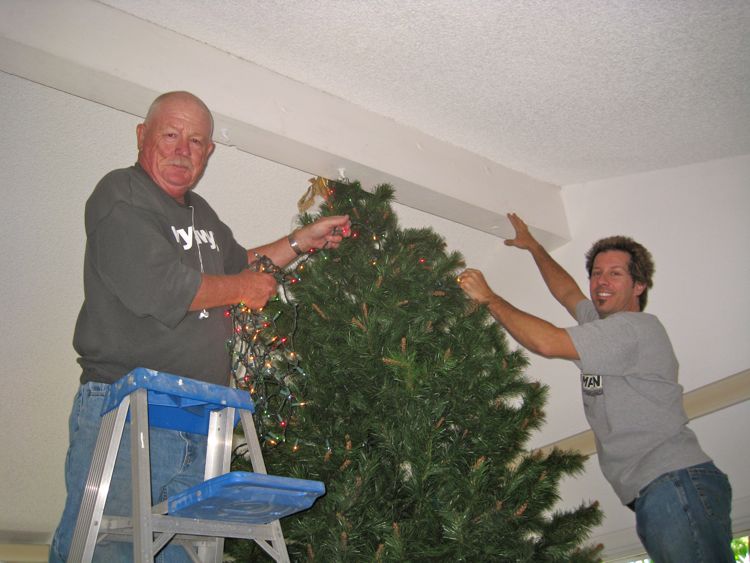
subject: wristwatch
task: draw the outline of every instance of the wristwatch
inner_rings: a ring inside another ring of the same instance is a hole
[[[291,248],[292,248],[296,255],[298,255],[298,256],[303,254],[303,252],[300,248],[298,242],[294,237],[294,233],[292,233],[288,235],[287,239]]]

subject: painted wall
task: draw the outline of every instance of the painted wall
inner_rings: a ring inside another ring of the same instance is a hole
[[[135,162],[135,127],[140,119],[0,72],[0,121],[3,125],[0,176],[3,203],[0,213],[0,245],[4,264],[0,287],[0,310],[5,318],[0,329],[0,381],[5,399],[0,413],[0,452],[0,506],[18,508],[0,511],[0,542],[46,541],[55,525],[64,499],[63,467],[67,441],[67,418],[79,373],[71,343],[74,324],[82,298],[83,206],[95,183],[109,170]],[[750,237],[746,216],[750,206],[750,156],[675,169],[566,187],[564,193],[573,241],[556,251],[554,256],[584,284],[583,255],[593,238],[615,233],[630,234],[652,249],[658,269],[650,298],[649,311],[660,316],[670,332],[682,365],[681,378],[686,391],[750,367],[748,285],[750,262],[745,246]],[[297,199],[304,193],[310,175],[219,145],[198,189],[232,228],[238,241],[250,246],[283,236],[293,228]],[[484,233],[402,206],[396,206],[403,227],[429,225],[445,236],[450,248],[463,252],[468,264],[483,269],[494,288],[517,305],[563,326],[572,323],[548,295],[529,256]],[[533,358],[527,375],[551,386],[546,426],[529,446],[540,446],[585,429],[575,369],[571,363]],[[709,451],[732,478],[736,499],[750,499],[750,485],[744,468],[748,439],[735,429],[748,420],[748,405],[737,406],[700,420],[693,425]],[[599,498],[608,517],[596,535],[623,549],[632,543],[632,515],[618,504],[601,477],[594,457],[585,476],[563,483],[563,504],[576,505],[583,499]]]

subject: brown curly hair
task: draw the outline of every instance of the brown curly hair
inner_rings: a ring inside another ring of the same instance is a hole
[[[633,281],[644,284],[645,288],[639,297],[640,312],[646,308],[648,290],[653,286],[653,276],[655,268],[651,253],[643,246],[629,237],[617,235],[601,239],[595,242],[586,254],[586,269],[590,278],[596,256],[600,253],[615,250],[626,252],[630,257],[628,269]]]

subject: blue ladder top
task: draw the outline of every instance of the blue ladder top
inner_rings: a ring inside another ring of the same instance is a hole
[[[149,420],[151,425],[171,429],[207,435],[210,413],[228,407],[247,410],[254,414],[255,406],[248,392],[145,368],[136,368],[111,385],[106,396],[101,416],[118,407],[124,398],[140,388],[148,390]],[[239,417],[238,413],[235,417],[235,425]]]
[[[265,524],[310,508],[319,497],[326,493],[323,482],[256,473],[235,471],[215,477],[170,497],[168,501],[168,514],[177,517],[212,520],[228,523]],[[228,407],[254,412],[254,404],[248,392],[144,368],[137,368],[110,386],[102,411],[102,416],[118,407],[124,398],[138,389],[147,389],[149,425],[207,435],[211,412]],[[235,414],[235,425],[240,415]]]
[[[310,508],[319,497],[325,494],[325,485],[319,481],[301,479],[246,472],[236,471],[219,476],[179,493],[168,499],[168,513],[174,516],[250,524],[265,524]]]

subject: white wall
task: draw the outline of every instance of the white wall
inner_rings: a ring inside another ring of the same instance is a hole
[[[135,127],[139,119],[0,72],[0,121],[2,127],[0,179],[3,201],[0,220],[3,273],[0,285],[0,308],[5,318],[0,331],[1,379],[5,400],[0,411],[0,451],[5,452],[0,461],[0,541],[46,541],[55,525],[64,499],[63,466],[67,440],[67,417],[79,373],[71,343],[74,322],[82,299],[83,206],[96,181],[108,171],[135,161]],[[584,285],[583,255],[593,238],[620,232],[641,240],[655,255],[657,272],[648,310],[660,316],[669,330],[682,365],[681,377],[686,391],[750,367],[747,279],[750,267],[745,246],[750,234],[746,216],[750,206],[750,156],[569,187],[564,192],[573,240],[554,255]],[[239,242],[252,245],[282,236],[292,228],[297,200],[307,188],[309,175],[219,145],[198,189],[232,228]],[[492,236],[401,206],[396,206],[403,226],[431,225],[447,239],[450,248],[462,251],[470,265],[484,270],[493,287],[517,305],[561,325],[572,323],[546,292],[529,257]],[[527,374],[551,386],[546,426],[529,446],[542,445],[585,429],[575,368],[571,363],[533,358]],[[736,499],[750,499],[750,488],[744,467],[748,440],[736,429],[748,419],[748,406],[740,405],[702,419],[693,424],[705,446],[732,478]],[[588,498],[600,498],[608,518],[596,533],[623,547],[632,541],[632,515],[618,504],[601,477],[594,457],[586,476],[563,483],[564,504],[575,505]]]

